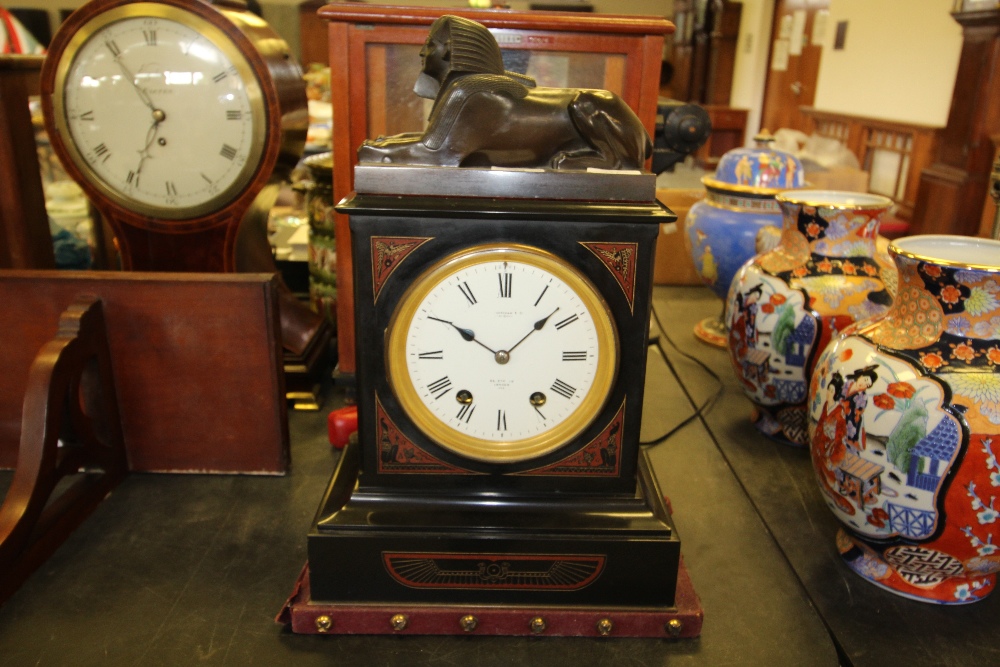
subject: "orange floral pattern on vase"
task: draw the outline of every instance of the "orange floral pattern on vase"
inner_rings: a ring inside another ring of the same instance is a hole
[[[806,262],[810,255],[809,243],[806,237],[796,229],[785,228],[782,233],[780,244],[775,248],[757,258],[756,262],[766,271],[772,273],[780,273],[793,270]]]
[[[898,349],[917,349],[936,342],[944,331],[944,311],[939,303],[930,292],[926,290],[915,271],[900,276],[900,283],[894,305],[874,329],[870,335],[873,342]]]

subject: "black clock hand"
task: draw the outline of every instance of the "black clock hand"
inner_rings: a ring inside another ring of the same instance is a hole
[[[123,72],[128,80],[130,82],[145,105],[149,107],[155,114],[157,110],[148,94],[137,82],[134,76],[127,66],[121,61],[120,56],[113,58]]]
[[[484,344],[475,337],[475,333],[470,329],[459,327],[452,322],[431,316],[427,318],[450,325],[459,332],[463,339],[470,342],[474,342],[478,344],[495,355],[498,353]]]
[[[138,180],[140,173],[145,161],[149,156],[148,150],[156,136],[159,125],[166,117],[164,112],[156,107],[146,91],[138,83],[134,75],[121,59],[120,54],[115,56],[114,60],[136,91],[143,103],[151,109],[153,117],[153,122],[147,133],[146,142],[142,150],[139,151],[140,155],[140,161],[135,173],[135,179]]]
[[[506,352],[509,354],[533,333],[542,329],[550,318],[560,309],[558,307],[547,316],[535,322],[532,329]]]
[[[153,116],[153,123],[147,132],[146,141],[143,149],[139,151],[140,155],[140,161],[135,173],[135,185],[138,185],[138,179],[143,165],[146,159],[150,157],[149,152],[149,148],[153,142],[158,132],[159,125],[165,118],[165,114],[159,110],[155,110]]]

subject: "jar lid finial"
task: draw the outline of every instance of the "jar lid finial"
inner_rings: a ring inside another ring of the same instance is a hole
[[[768,129],[764,128],[753,137],[753,140],[756,144],[758,148],[766,148],[768,144],[775,142],[775,137],[770,133]]]

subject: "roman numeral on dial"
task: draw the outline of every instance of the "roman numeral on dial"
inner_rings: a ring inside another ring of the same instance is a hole
[[[448,393],[452,386],[451,380],[446,375],[428,385],[428,390],[433,394],[435,399],[440,398]]]
[[[557,378],[551,387],[552,391],[568,399],[572,398],[576,391],[576,388]]]
[[[470,305],[475,305],[477,301],[474,295],[466,282],[464,282],[457,286],[468,301]]]
[[[237,149],[227,144],[223,144],[223,145],[220,151],[221,156],[228,160],[233,160],[237,154]]]
[[[560,321],[555,324],[555,328],[558,330],[563,328],[577,321],[580,318],[575,314],[574,314]]]
[[[512,273],[503,273],[498,275],[499,283],[499,294],[500,298],[510,298],[512,293]]]
[[[457,419],[461,420],[468,424],[469,423],[476,406],[471,403],[467,403],[462,405],[457,415]]]
[[[562,361],[585,361],[587,358],[587,351],[562,351]]]
[[[443,350],[437,350],[435,351],[431,351],[419,353],[418,356],[419,359],[434,360],[443,360]]]
[[[539,295],[534,304],[535,307],[539,304],[549,287],[547,284],[543,289],[541,293]]]

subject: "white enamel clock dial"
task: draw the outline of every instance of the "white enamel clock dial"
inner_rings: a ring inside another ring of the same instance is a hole
[[[387,366],[393,391],[416,426],[439,445],[467,457],[490,462],[514,462],[539,456],[561,447],[586,428],[604,405],[616,375],[618,354],[616,331],[606,304],[589,281],[567,263],[539,249],[526,246],[480,246],[451,256],[427,271],[404,294],[388,329]]]
[[[78,169],[101,193],[126,208],[155,217],[188,218],[209,213],[231,201],[252,178],[262,152],[267,118],[262,92],[250,66],[228,36],[194,14],[172,6],[153,3],[131,3],[100,14],[80,29],[64,52],[55,82],[54,101],[56,120]]]

